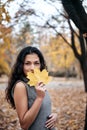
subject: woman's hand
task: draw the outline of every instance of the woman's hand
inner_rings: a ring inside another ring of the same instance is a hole
[[[47,118],[48,118],[48,119],[45,124],[45,127],[48,128],[54,128],[57,121],[57,114],[55,113],[50,114]]]
[[[35,88],[36,88],[37,96],[37,97],[44,98],[46,89],[45,85],[41,82],[39,83],[38,84]]]

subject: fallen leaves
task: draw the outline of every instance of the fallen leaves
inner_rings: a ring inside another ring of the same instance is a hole
[[[55,110],[58,114],[58,119],[57,126],[58,130],[83,130],[84,128],[85,113],[86,99],[86,94],[83,89],[84,88],[75,87],[77,88],[67,88],[63,89],[65,88],[55,89],[57,90],[53,89],[49,89],[49,90],[52,100],[53,111],[55,112]]]
[[[12,109],[8,103],[7,102],[5,98],[5,94],[4,90],[0,90],[0,130],[21,130],[20,127],[19,121],[17,115],[16,111]]]
[[[83,87],[79,87],[78,86],[74,87],[63,87],[55,88],[54,90],[54,87],[50,88],[49,86],[48,90],[50,94],[52,101],[52,110],[53,112],[57,112],[58,116],[58,121],[56,125],[56,130],[83,130],[84,128],[85,112],[86,98],[86,94]],[[5,95],[4,90],[0,90],[0,130],[21,130],[19,122],[16,111],[12,109],[5,99]]]

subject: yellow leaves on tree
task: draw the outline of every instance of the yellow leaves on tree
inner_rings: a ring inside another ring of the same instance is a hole
[[[11,19],[5,7],[5,4],[4,3],[0,3],[3,5],[0,7],[0,23],[1,25],[3,21],[10,22],[10,18]]]
[[[0,56],[1,54],[0,61],[0,74],[9,74],[10,71],[8,63],[6,60],[6,56],[8,60],[8,57],[5,55],[3,47],[1,50],[0,48]]]
[[[0,40],[1,45],[0,43],[0,48],[2,48],[6,50],[7,49],[8,51],[11,47],[12,50],[11,45],[11,37],[12,39],[11,34],[12,29],[9,27],[5,27],[5,25],[1,24],[0,27],[0,36],[1,42]]]
[[[11,28],[7,27],[6,27],[2,24],[0,24],[0,58],[1,56],[0,61],[0,74],[4,74],[2,73],[8,74],[10,70],[10,66],[9,66],[12,61],[11,62],[12,58],[11,60],[11,54],[13,53],[10,53],[10,50],[12,50],[11,43]]]
[[[29,80],[28,84],[31,86],[36,86],[38,83],[43,82],[43,84],[47,84],[50,80],[50,76],[49,78],[48,73],[46,69],[45,69],[41,71],[38,69],[34,69],[34,70],[33,74],[32,72],[28,72],[27,75],[27,77]]]
[[[4,37],[8,34],[11,33],[12,29],[9,27],[5,27],[5,25],[1,24],[0,25],[0,38]]]
[[[48,65],[51,70],[54,68],[55,69],[64,68],[66,68],[64,67],[69,68],[72,63],[73,65],[73,63],[75,59],[74,53],[73,52],[71,48],[65,43],[64,43],[63,39],[58,37],[59,38],[51,38],[49,43],[47,43],[49,44],[41,47],[41,48],[44,54],[44,55],[46,58]],[[49,62],[51,63],[48,63]]]
[[[6,4],[7,4],[11,1],[7,0],[4,4],[3,0],[1,3],[0,14],[0,39],[1,39],[0,43],[1,43],[0,47],[5,46],[7,46],[7,50],[11,42],[11,40],[10,42],[11,36],[10,35],[12,31],[11,27],[7,27],[4,25],[7,25],[3,23],[7,22],[5,23],[10,22],[10,18],[11,19],[9,14],[7,10],[6,9]]]

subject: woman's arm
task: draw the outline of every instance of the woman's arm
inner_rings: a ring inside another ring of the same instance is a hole
[[[44,87],[43,89],[41,84],[37,86],[36,90],[37,92],[37,96],[31,108],[28,110],[28,101],[26,89],[23,83],[20,82],[16,84],[14,91],[14,100],[16,108],[16,109],[19,119],[21,126],[24,130],[27,130],[31,125],[34,121],[40,109],[43,99],[45,95],[45,89]]]

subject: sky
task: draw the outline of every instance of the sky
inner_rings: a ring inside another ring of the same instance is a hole
[[[39,17],[35,17],[34,15],[27,17],[27,20],[32,23],[35,22],[36,24],[40,24],[43,25],[47,19],[51,17],[51,15],[55,13],[56,14],[57,13],[55,7],[53,7],[57,5],[57,6],[60,8],[61,8],[60,2],[59,1],[56,3],[57,4],[53,6],[50,4],[49,4],[43,0],[29,0],[29,2],[26,7],[27,8],[33,8],[35,11],[36,12],[38,13],[36,14],[41,16]],[[7,10],[8,10],[10,15],[13,20],[14,17],[16,12],[19,10],[20,6],[20,4],[25,0],[15,0],[8,5],[7,6]],[[4,3],[8,0],[0,0],[3,1]],[[15,20],[10,21],[13,23],[14,21]],[[18,24],[17,27],[15,28],[18,28]]]
[[[51,6],[53,5],[47,4],[48,3],[43,1],[45,0],[31,0],[33,1],[30,0],[29,6],[28,4],[27,7],[29,8],[33,8],[36,12],[37,10],[37,14],[41,14],[42,16],[42,20],[44,18],[48,18],[49,17],[53,14],[56,13],[55,7]],[[16,12],[17,12],[20,7],[19,5],[24,1],[22,0],[15,0],[12,2],[11,3],[8,8],[10,16],[13,18],[14,17]],[[58,1],[55,6],[57,5],[58,8],[61,8],[60,2]],[[2,1],[7,1],[5,0],[4,0]],[[37,17],[37,19],[36,22],[38,19]]]
[[[52,14],[57,14],[58,13],[55,8],[56,7],[60,10],[62,6],[60,3],[60,0],[57,1],[55,5],[54,3],[54,7],[52,2],[52,6],[51,4],[49,4],[43,0],[28,0],[29,2],[26,7],[27,8],[32,8],[38,13],[36,14],[41,16],[40,17],[36,17],[33,15],[28,17],[27,20],[32,23],[35,22],[36,24],[40,23],[38,24],[41,25],[39,24],[44,25],[45,21],[49,18],[49,20]],[[7,7],[8,10],[11,17],[14,18],[16,12],[19,10],[20,6],[19,5],[25,0],[14,0],[14,1],[10,3]],[[83,0],[85,1],[85,5],[87,5],[86,2],[87,4],[87,0]],[[1,1],[5,2],[8,0],[2,0]],[[18,24],[17,27],[18,29]]]

